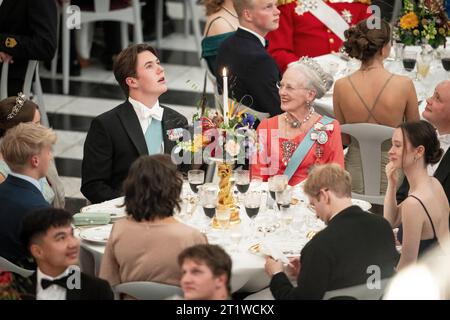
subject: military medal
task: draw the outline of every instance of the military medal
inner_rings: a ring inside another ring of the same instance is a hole
[[[317,1],[318,0],[298,0],[297,5],[295,9],[295,11],[298,15],[302,15],[307,12],[313,10],[317,9],[318,6]]]
[[[349,24],[351,24],[352,20],[352,13],[348,10],[346,9],[342,11],[341,15],[345,21]]]
[[[282,142],[282,161],[285,166],[287,166],[288,163],[293,154],[296,149],[296,145],[293,141],[289,140]]]

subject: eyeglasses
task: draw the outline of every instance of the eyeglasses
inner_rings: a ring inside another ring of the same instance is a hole
[[[276,85],[279,90],[283,89],[283,88],[288,91],[301,90],[301,89],[306,90],[311,90],[308,88],[302,87],[298,87],[296,88],[289,84],[286,84],[280,81],[277,81]]]

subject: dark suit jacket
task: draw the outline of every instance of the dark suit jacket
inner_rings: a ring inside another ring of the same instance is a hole
[[[80,289],[67,289],[66,300],[113,300],[114,296],[113,292],[108,282],[102,279],[92,277],[82,272],[81,271]],[[30,276],[30,281],[29,286],[30,287],[26,288],[28,299],[36,299],[36,288],[37,274],[35,273]]]
[[[127,101],[111,110],[98,116],[92,122],[84,146],[84,155],[82,163],[82,180],[81,193],[94,204],[121,196],[122,184],[126,177],[131,164],[140,156],[148,154],[146,142],[137,116],[131,104]],[[187,121],[185,117],[172,109],[162,106],[164,110],[162,122],[164,145],[164,152],[170,154],[177,142],[168,139],[167,130],[175,128],[187,128]]]
[[[343,210],[333,218],[325,229],[318,233],[306,244],[301,253],[301,268],[296,287],[292,286],[285,273],[279,273],[273,276],[270,285],[271,292],[276,299],[322,299],[326,291],[344,288],[365,283],[372,274],[367,272],[368,266],[375,265],[380,267],[381,279],[392,277],[398,259],[393,232],[389,224],[384,218],[364,211],[359,206],[352,206]]]
[[[34,209],[39,208],[50,207],[49,203],[45,200],[41,192],[31,183],[25,180],[9,175],[8,175],[5,181],[0,184],[0,256],[5,258],[16,264],[28,266],[26,262],[29,256],[27,252],[20,242],[19,234],[23,218],[30,213]]]
[[[450,204],[450,147],[443,157],[439,165],[434,174],[434,177],[439,180],[443,187]],[[408,195],[409,191],[409,184],[405,176],[403,183],[397,191],[396,198],[399,203],[403,201]]]
[[[14,62],[9,69],[9,78],[20,79],[23,81],[28,60],[41,60],[48,61],[52,59],[56,50],[57,10],[55,0],[4,0],[0,8],[0,51],[8,54],[13,57]],[[7,38],[14,39],[16,45],[10,40],[6,42]]]
[[[218,51],[217,62],[218,69],[216,71],[218,86],[220,93],[223,84],[222,73],[223,68],[226,67],[228,71],[229,83],[229,97],[239,101],[246,95],[250,95],[252,99],[245,98],[242,102],[246,105],[257,111],[268,113],[272,116],[282,113],[280,106],[280,98],[276,84],[281,78],[280,72],[276,63],[266,50],[259,39],[254,35],[238,27],[237,31],[223,42]]]

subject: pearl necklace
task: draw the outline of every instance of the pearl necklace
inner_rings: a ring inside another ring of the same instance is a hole
[[[292,127],[290,128],[298,128],[309,120],[313,114],[315,110],[314,111],[314,107],[311,106],[309,110],[309,112],[307,116],[300,122],[297,119],[293,118],[296,120],[290,120],[287,113],[284,114],[285,121]]]

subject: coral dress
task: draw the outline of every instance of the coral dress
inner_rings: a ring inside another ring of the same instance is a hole
[[[311,135],[308,131],[300,134],[292,139],[288,139],[280,137],[278,126],[279,115],[268,119],[263,119],[257,129],[257,132],[260,145],[260,150],[254,156],[251,161],[251,172],[252,176],[260,176],[265,182],[271,176],[284,173],[290,157],[295,149],[303,139],[311,139]],[[336,163],[344,168],[344,159],[340,126],[337,120],[332,120],[332,130],[324,130],[328,138],[324,144],[319,144],[316,140],[311,148],[308,150],[306,155],[291,178],[289,182],[291,186],[297,185],[307,177],[309,170],[314,164]],[[295,146],[291,152],[283,151],[283,143]],[[316,123],[320,123],[323,117],[321,116]]]

